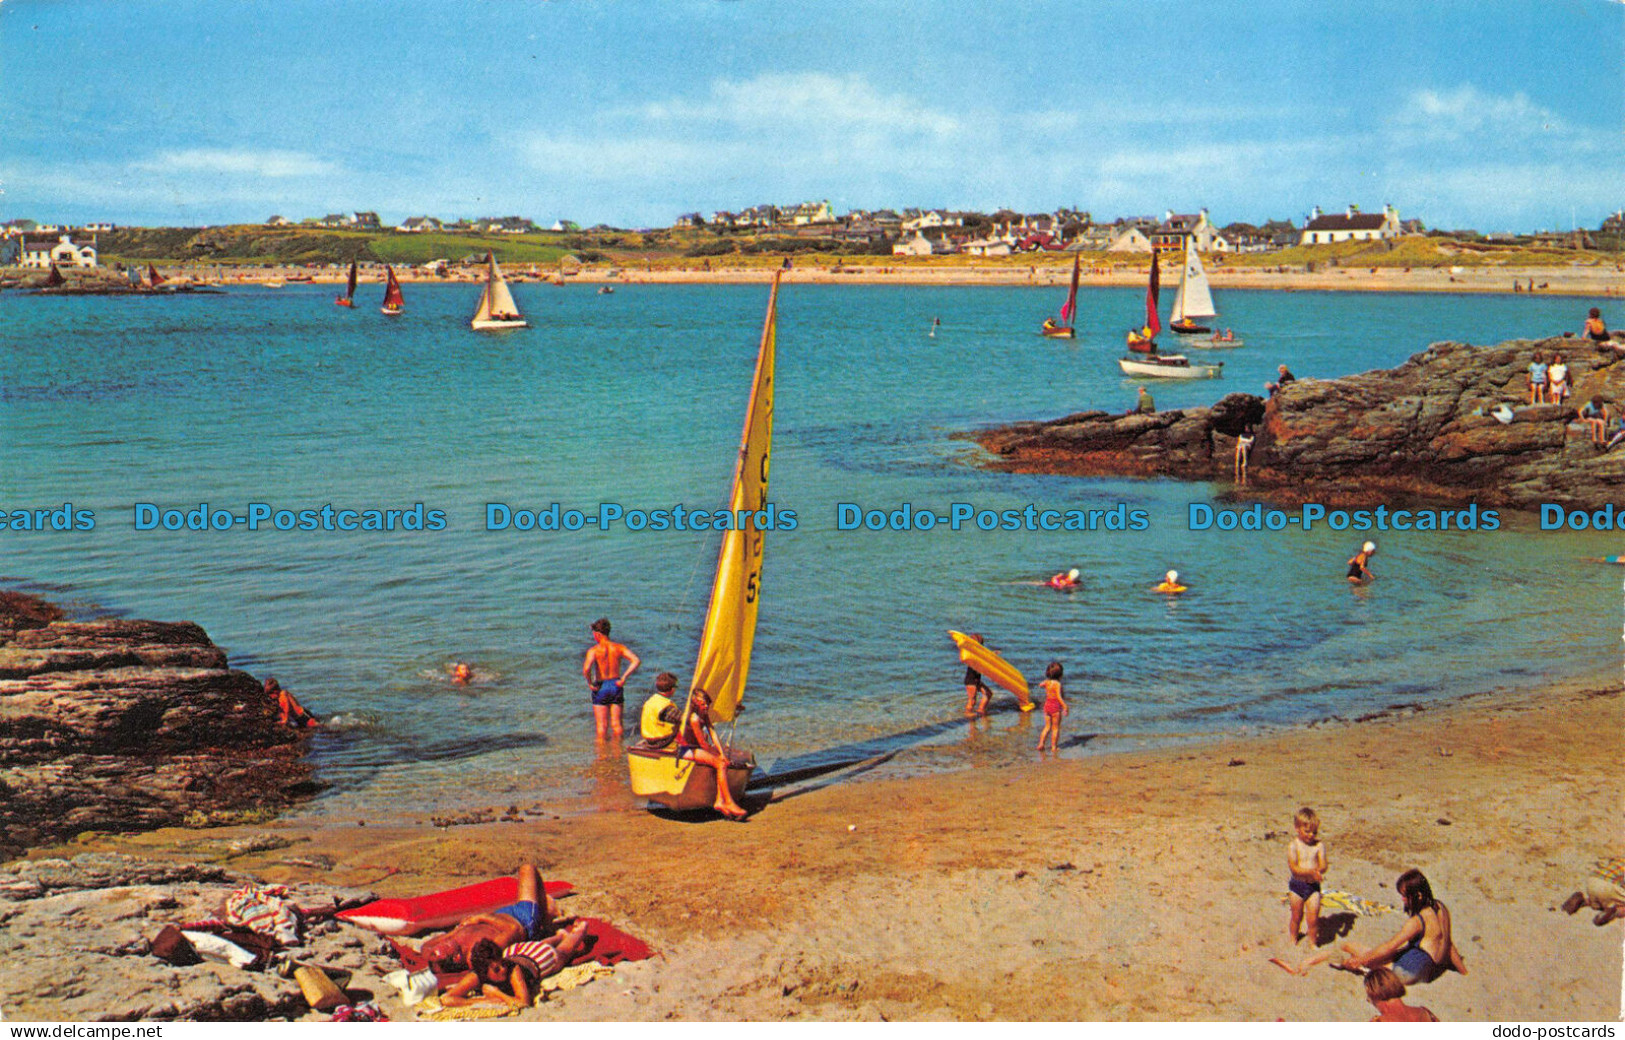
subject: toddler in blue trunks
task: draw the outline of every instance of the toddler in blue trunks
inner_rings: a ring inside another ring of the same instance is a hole
[[[1321,904],[1321,883],[1327,867],[1325,844],[1319,840],[1319,818],[1312,808],[1303,807],[1294,815],[1294,825],[1296,836],[1289,847],[1287,860],[1290,873],[1288,886],[1290,898],[1289,936],[1295,944],[1302,938],[1298,930],[1301,920],[1312,947],[1318,943],[1317,931]]]

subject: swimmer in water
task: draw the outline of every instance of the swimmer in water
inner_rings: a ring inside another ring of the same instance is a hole
[[[467,685],[473,680],[474,674],[473,668],[469,664],[462,662],[458,662],[453,665],[451,673],[451,680],[454,684]]]
[[[1153,591],[1168,594],[1177,594],[1186,591],[1188,587],[1179,583],[1178,578],[1178,572],[1170,569],[1166,574],[1163,582],[1154,587]]]
[[[1368,570],[1367,563],[1376,550],[1375,542],[1366,541],[1359,552],[1348,561],[1347,580],[1353,584],[1362,584],[1374,580],[1374,575]]]
[[[1059,590],[1069,590],[1080,585],[1079,577],[1080,573],[1079,569],[1073,568],[1066,572],[1058,573],[1051,577],[1047,583],[1050,587]]]

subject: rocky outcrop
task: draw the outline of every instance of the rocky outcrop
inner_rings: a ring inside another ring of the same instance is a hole
[[[1256,426],[1249,473],[1252,491],[1280,500],[1312,499],[1341,505],[1372,504],[1398,495],[1524,508],[1547,502],[1593,507],[1625,497],[1625,448],[1601,454],[1574,419],[1574,407],[1524,406],[1528,365],[1535,351],[1564,352],[1574,386],[1573,404],[1600,395],[1616,414],[1625,400],[1625,365],[1574,339],[1552,339],[1476,347],[1458,343],[1436,343],[1397,367],[1330,380],[1299,379],[1268,401],[1246,394],[1229,394],[1211,407],[1122,416],[1088,411],[1047,422],[1019,423],[971,435],[993,456],[988,465],[1008,471],[1095,476],[1167,476],[1196,480],[1230,480],[1236,436],[1248,425]],[[1515,407],[1507,424],[1489,413],[1504,403]]]
[[[228,668],[226,654],[195,624],[124,620],[68,621],[49,603],[14,593],[0,593],[0,857],[87,830],[142,830],[251,809],[280,809],[313,789],[297,734],[277,724],[275,709],[251,675]]]
[[[228,893],[252,877],[221,867],[147,861],[117,854],[89,853],[66,859],[27,860],[0,870],[0,964],[0,1009],[13,1018],[28,1021],[115,1021],[148,1020],[235,1021],[273,1018],[318,1021],[326,1018],[311,1012],[294,982],[271,971],[239,969],[215,962],[177,968],[150,954],[150,941],[166,924],[181,925],[217,916]],[[381,995],[392,991],[378,976],[396,964],[392,949],[382,939],[324,920],[309,924],[291,955],[302,962],[320,965],[333,977],[359,976],[360,990]],[[368,890],[306,883],[290,886],[289,895],[300,907],[317,910],[373,898]]]

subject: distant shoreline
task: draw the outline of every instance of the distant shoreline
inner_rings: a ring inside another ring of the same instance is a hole
[[[1223,290],[1462,293],[1520,295],[1528,291],[1514,286],[1536,285],[1533,295],[1604,297],[1625,297],[1625,272],[1603,267],[1446,268],[1329,267],[1310,272],[1217,267],[1208,272],[1213,288]],[[1064,286],[1070,275],[1070,265],[942,265],[866,263],[834,265],[796,265],[783,271],[786,284],[936,286]],[[772,266],[749,267],[585,266],[561,276],[555,265],[514,265],[506,269],[510,283],[530,283],[612,285],[669,284],[714,285],[767,283],[779,268]],[[218,265],[186,264],[160,267],[165,277],[184,276],[209,285],[264,285],[281,281],[288,288],[303,284],[342,285],[347,273],[337,269],[312,270],[296,266],[242,266],[224,270]],[[1097,269],[1085,272],[1079,282],[1085,288],[1145,286],[1144,268]],[[477,284],[484,276],[480,268],[455,268],[446,276],[434,276],[404,265],[395,271],[402,283],[435,284]],[[362,277],[362,286],[380,286],[383,279],[369,269]],[[1177,269],[1165,274],[1164,293],[1177,284]]]

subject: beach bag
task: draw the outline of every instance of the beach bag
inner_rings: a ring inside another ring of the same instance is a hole
[[[174,966],[188,966],[200,963],[202,959],[195,948],[179,928],[173,925],[166,925],[151,941],[149,945],[152,955]]]

